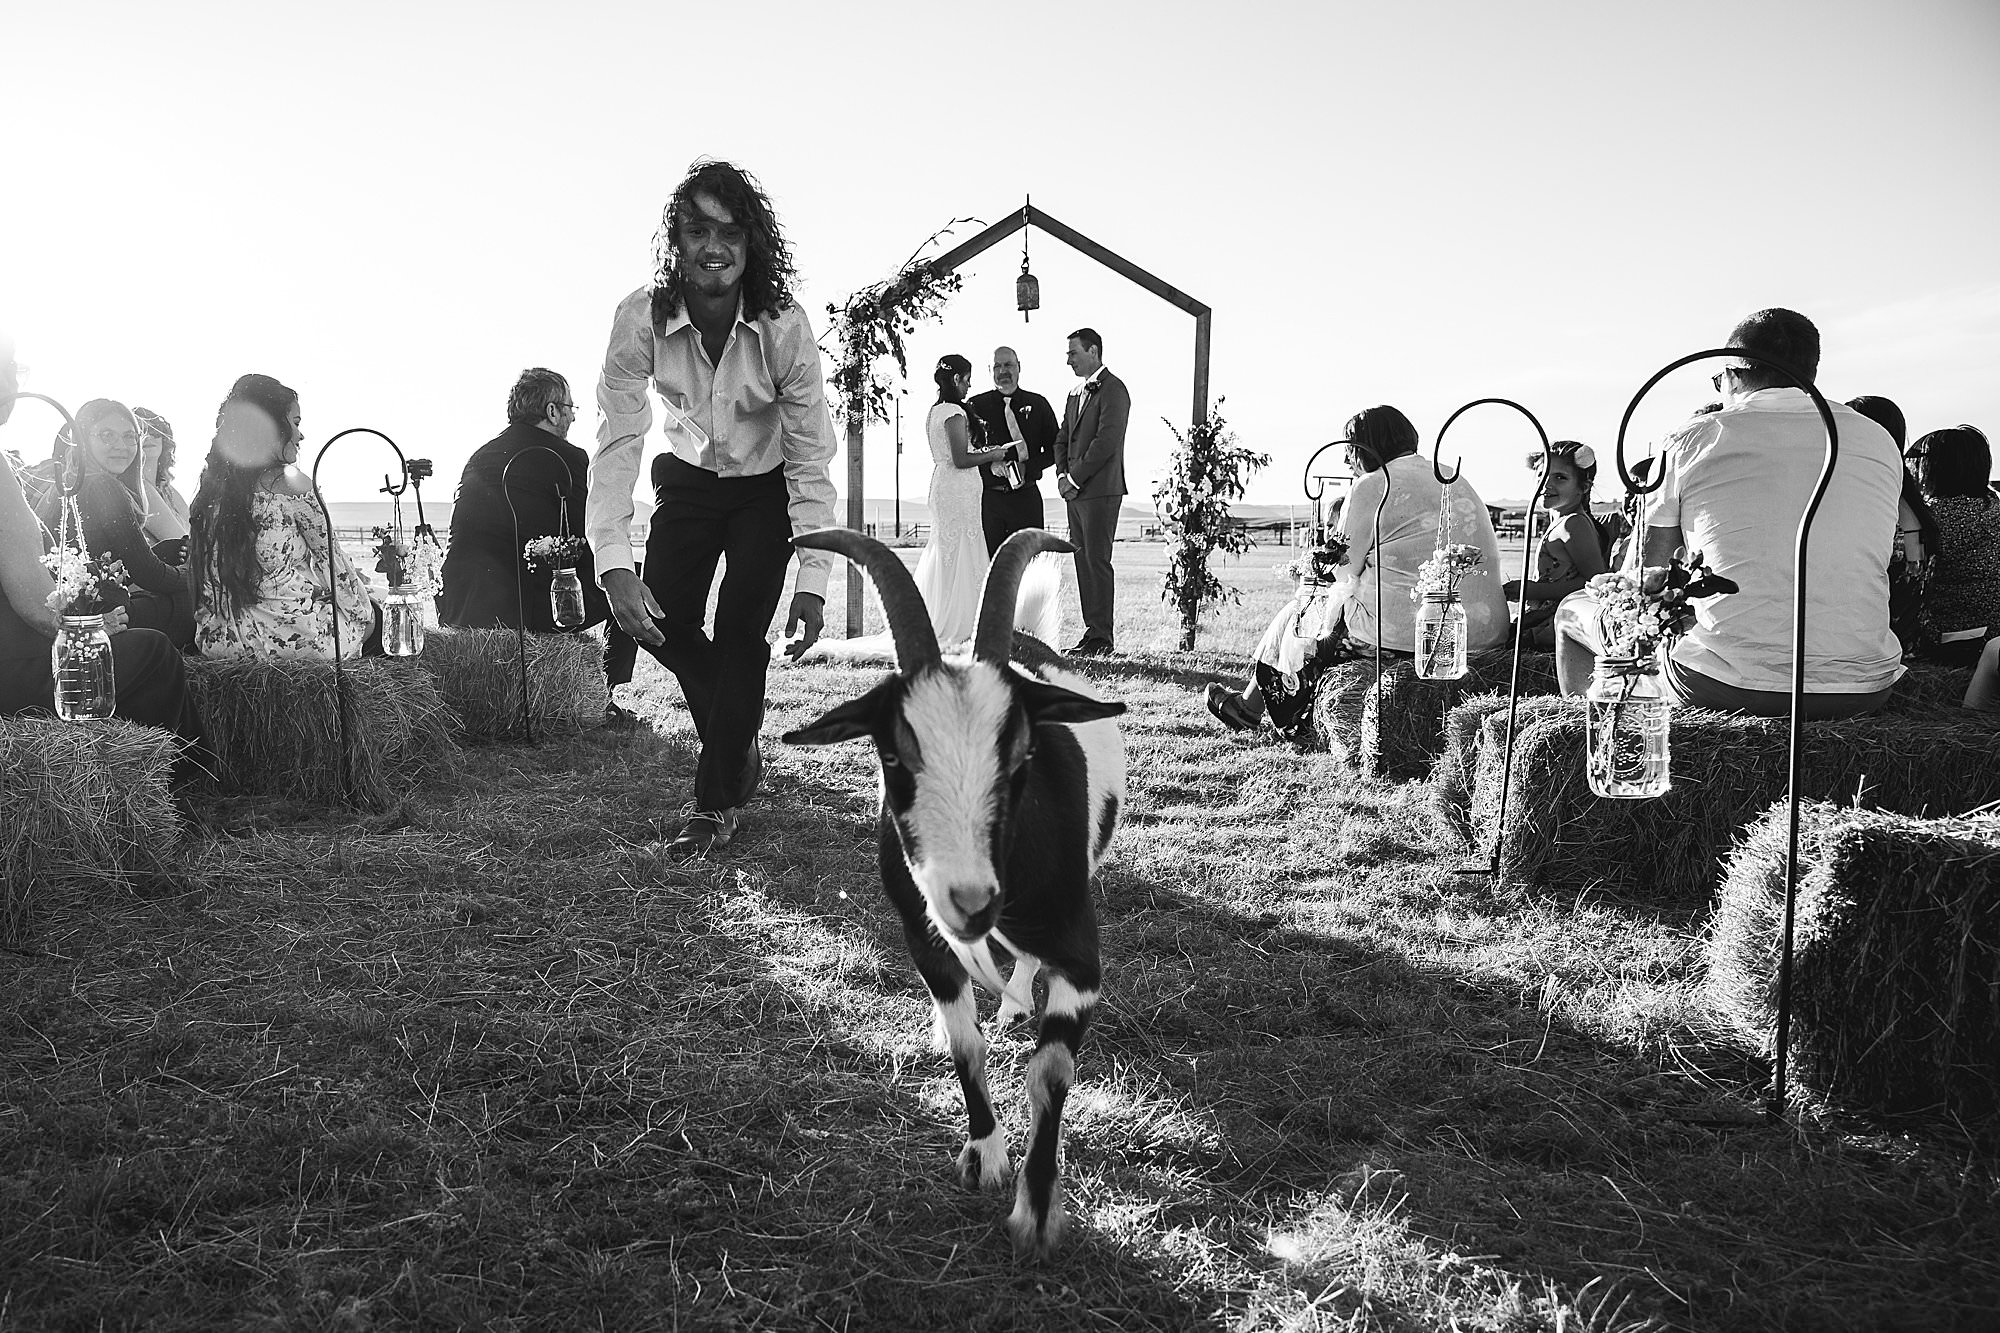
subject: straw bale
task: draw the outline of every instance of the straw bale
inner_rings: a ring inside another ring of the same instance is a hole
[[[1492,729],[1493,743],[1504,747],[1507,695],[1498,691],[1474,695],[1457,704],[1447,716],[1440,741],[1440,751],[1430,777],[1430,802],[1442,827],[1469,844],[1474,838],[1471,808],[1481,748],[1485,741],[1488,720],[1499,715]],[[1536,718],[1555,715],[1573,705],[1552,693],[1521,697],[1516,710],[1516,728]],[[1527,662],[1524,658],[1524,681]]]
[[[1719,863],[1739,828],[1785,792],[1789,720],[1746,717],[1693,708],[1674,709],[1671,742],[1673,788],[1652,800],[1608,800],[1591,794],[1584,773],[1585,716],[1582,701],[1573,699],[1554,713],[1524,717],[1516,738],[1514,779],[1502,852],[1502,874],[1512,881],[1571,887],[1600,884],[1658,896],[1704,898],[1716,884]],[[1918,815],[1959,814],[2000,798],[2000,726],[1958,709],[1947,716],[1883,715],[1806,724],[1802,743],[1800,796]],[[1489,717],[1477,760],[1471,818],[1483,841],[1491,838],[1500,776],[1500,747],[1493,743],[1502,720]]]
[[[1497,651],[1471,657],[1467,676],[1453,681],[1419,679],[1410,658],[1385,659],[1381,690],[1374,689],[1372,658],[1364,661],[1358,675],[1343,678],[1328,708],[1315,708],[1314,729],[1320,744],[1363,775],[1392,780],[1427,778],[1442,749],[1445,714],[1465,697],[1507,688],[1512,671],[1512,653]],[[1555,684],[1552,654],[1523,654],[1519,690],[1523,697],[1554,693]]]
[[[335,702],[335,668],[329,659],[190,658],[189,677],[218,766],[217,781],[225,792],[282,795],[379,811],[393,802],[399,789],[426,769],[456,767],[459,755],[451,734],[455,720],[428,673],[402,659],[370,658],[345,664],[352,791],[340,759],[340,724]]]
[[[1974,669],[1925,661],[1915,661],[1907,664],[1907,670],[1898,682],[1884,711],[1893,712],[1919,711],[1937,707],[1957,708],[1961,706]]]
[[[462,737],[476,742],[520,737],[520,660],[516,632],[510,629],[441,629],[428,632],[421,663],[459,719]],[[603,670],[602,643],[589,634],[531,634],[526,635],[529,706],[536,732],[574,733],[601,722],[609,696]]]
[[[30,916],[37,891],[51,882],[72,878],[131,885],[162,868],[180,837],[182,825],[168,782],[182,743],[171,732],[116,719],[71,723],[48,717],[0,717],[0,939],[15,940]]]
[[[1852,1108],[1892,1113],[1943,1111],[1963,1121],[2000,1112],[2000,820],[1991,816],[1929,820],[1815,803],[1802,806],[1788,1071],[1797,1084]],[[1750,826],[1731,860],[1707,936],[1702,995],[1729,1032],[1767,1060],[1774,1057],[1789,810],[1781,801]]]

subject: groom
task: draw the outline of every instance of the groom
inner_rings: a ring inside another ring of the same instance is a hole
[[[758,742],[770,649],[767,637],[782,592],[794,534],[837,525],[829,463],[837,449],[814,332],[792,293],[791,256],[768,199],[753,178],[728,162],[697,163],[667,205],[654,283],[627,296],[617,310],[596,395],[602,416],[588,491],[585,527],[616,622],[677,676],[701,741],[692,810],[667,850],[678,856],[701,857],[728,844],[763,772]],[[649,387],[668,405],[668,452],[652,465],[656,502],[645,553],[643,582],[634,572],[630,539],[634,487],[652,414]],[[802,655],[820,635],[831,556],[803,549],[786,624],[788,656]],[[705,629],[705,609],[720,560],[724,565],[712,637]]]
[[[1070,391],[1055,446],[1058,491],[1067,502],[1070,540],[1074,547],[1080,607],[1085,626],[1083,638],[1068,651],[1071,656],[1105,655],[1114,651],[1113,619],[1115,584],[1111,553],[1123,496],[1127,493],[1124,469],[1125,438],[1131,400],[1124,382],[1104,368],[1101,337],[1088,326],[1069,335],[1068,365],[1081,382]]]

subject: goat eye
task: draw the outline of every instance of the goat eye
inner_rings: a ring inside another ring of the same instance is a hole
[[[880,756],[882,764],[886,767],[900,767],[902,762],[899,756],[891,752],[883,751]]]

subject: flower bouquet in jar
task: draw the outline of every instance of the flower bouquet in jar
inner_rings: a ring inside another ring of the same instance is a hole
[[[1425,679],[1459,679],[1469,670],[1467,646],[1467,618],[1459,592],[1461,580],[1481,568],[1485,560],[1479,547],[1468,542],[1439,545],[1419,568],[1411,593],[1419,608],[1415,621],[1416,674]]]

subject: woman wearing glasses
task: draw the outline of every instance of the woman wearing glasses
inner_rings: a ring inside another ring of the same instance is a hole
[[[93,556],[120,564],[119,581],[126,590],[128,623],[133,627],[162,631],[177,649],[186,650],[194,640],[195,626],[191,595],[184,569],[158,558],[146,533],[146,499],[142,475],[141,429],[132,412],[122,404],[105,398],[88,401],[76,413],[72,447],[59,438],[56,457],[67,484],[74,484],[84,543]],[[60,531],[64,487],[52,487],[40,500],[39,517],[52,534]]]

